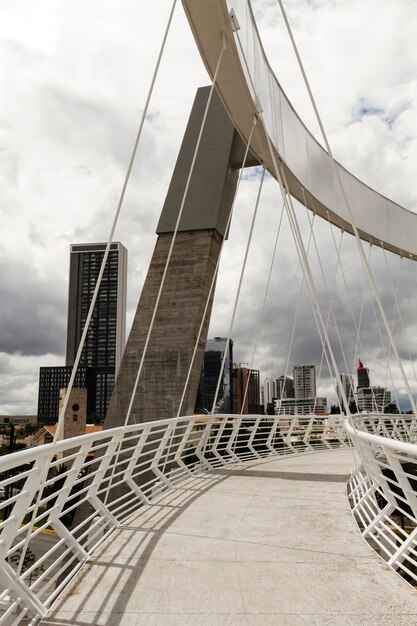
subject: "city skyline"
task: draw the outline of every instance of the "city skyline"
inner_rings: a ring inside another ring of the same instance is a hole
[[[2,219],[0,355],[0,411],[6,414],[29,414],[36,411],[38,366],[62,364],[65,351],[67,280],[67,253],[69,242],[106,239],[149,81],[151,60],[155,59],[170,3],[148,4],[145,13],[139,3],[127,2],[122,16],[107,2],[87,6],[56,8],[50,2],[41,7],[26,3],[4,8],[1,44],[2,55],[7,61],[0,70],[3,184],[1,194]],[[417,164],[416,98],[416,45],[404,0],[382,11],[376,2],[366,3],[366,27],[354,49],[348,45],[353,32],[348,27],[364,8],[357,1],[342,7],[340,3],[296,3],[288,9],[337,158],[360,177],[408,208],[417,210],[413,173]],[[179,6],[142,142],[146,157],[138,159],[117,236],[131,251],[128,294],[128,317],[130,323],[155,240],[154,232],[196,88],[209,82]],[[209,336],[223,335],[229,323],[239,262],[259,177],[247,171],[239,196],[239,220],[234,219],[221,267]],[[267,177],[262,205],[263,220],[257,227],[257,242],[251,254],[257,261],[245,284],[233,337],[237,346],[236,361],[249,362],[258,303],[247,297],[267,274],[267,257],[262,252],[272,247],[268,234],[277,210],[276,184]],[[289,59],[274,68],[295,106],[311,128],[316,127],[285,39],[276,36],[277,16],[269,4],[256,1],[264,42],[271,60]],[[277,309],[268,308],[254,367],[272,375],[271,362],[275,360],[274,369],[285,371],[286,349],[283,342],[291,331],[291,310],[283,298]],[[320,341],[311,319],[311,307],[304,302],[294,348],[294,362],[320,362]],[[285,250],[279,260],[281,282],[275,282],[275,291],[293,300],[297,293],[298,262],[292,250]],[[383,360],[370,309],[363,320],[369,368],[375,373]],[[403,318],[408,329],[413,332],[415,303],[410,300]],[[335,397],[328,375],[324,375],[322,393]],[[185,77],[179,90],[171,87],[180,66]],[[376,267],[383,271],[383,257],[376,251]],[[402,35],[401,43],[392,31],[392,23]],[[353,285],[358,301],[361,285]],[[401,392],[402,384],[396,374],[395,382]],[[349,242],[348,253],[353,254],[354,245]],[[405,354],[403,340],[399,349]]]
[[[260,403],[265,408],[273,403],[280,408],[280,402],[288,399],[313,398],[317,400],[326,400],[326,398],[319,398],[316,385],[316,364],[293,364],[292,369],[293,379],[287,374],[282,374],[276,378],[271,378],[266,375],[260,375]],[[359,357],[355,375],[339,372],[340,383],[349,405],[354,401],[356,408],[350,407],[354,411],[374,411],[379,412],[389,405],[395,406],[398,410],[402,408],[396,398],[392,399],[390,389],[372,381],[369,369],[364,364]],[[344,397],[336,381],[336,404],[332,403],[328,408],[341,408],[344,412]],[[283,390],[283,380],[287,381]]]

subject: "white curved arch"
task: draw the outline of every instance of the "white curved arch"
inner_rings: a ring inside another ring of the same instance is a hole
[[[303,187],[307,192],[307,204],[323,217],[329,217],[334,224],[352,233],[351,219],[340,189],[334,183],[331,159],[326,151],[306,128],[284,93],[267,60],[248,0],[212,0],[205,2],[198,0],[183,0],[183,4],[203,60],[212,77],[224,36],[228,42],[221,70],[217,81],[218,91],[235,126],[242,136],[247,140],[251,129],[253,116],[257,111],[256,102],[262,110],[265,128],[260,124],[251,144],[251,149],[274,177],[274,169],[265,134],[267,132],[279,158],[282,162],[290,193],[303,203]],[[417,259],[417,215],[382,195],[365,184],[343,167],[337,164],[353,217],[361,238],[398,254]],[[229,14],[231,8],[235,13],[240,27],[238,34],[243,51],[238,49]]]

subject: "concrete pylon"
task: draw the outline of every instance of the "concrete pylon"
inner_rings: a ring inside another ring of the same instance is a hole
[[[227,236],[226,228],[236,188],[238,170],[242,165],[244,146],[228,117],[217,95],[213,94],[178,232],[133,405],[130,424],[175,417],[177,413],[223,238]],[[209,87],[198,89],[157,229],[158,238],[132,326],[105,421],[105,427],[110,428],[124,424],[137,372],[188,176],[209,94]],[[181,414],[192,414],[194,410],[212,305],[212,294]],[[250,154],[247,166],[257,165],[258,161]]]

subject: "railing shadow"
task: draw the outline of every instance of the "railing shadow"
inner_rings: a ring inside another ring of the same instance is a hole
[[[105,568],[102,573],[96,580],[97,587],[101,584],[108,568],[120,567],[120,571],[111,586],[101,604],[95,608],[94,613],[88,622],[84,621],[80,616],[86,608],[89,599],[88,594],[66,620],[59,619],[55,616],[64,606],[69,594],[77,597],[77,588],[83,587],[89,569],[82,570],[51,609],[49,616],[42,621],[43,626],[90,626],[97,624],[100,615],[100,624],[115,626],[120,623],[124,615],[127,603],[133,592],[137,589],[137,585],[153,553],[164,534],[185,510],[193,504],[202,494],[207,492],[214,486],[226,480],[227,475],[210,473],[189,479],[181,486],[164,494],[150,506],[140,512],[138,526],[133,518],[129,524],[121,527],[112,538],[112,542],[117,541],[117,536],[129,533],[118,549],[110,558],[105,560]],[[135,547],[128,557],[128,563],[124,562],[117,565],[123,554],[124,549],[132,546],[132,539],[136,534]],[[123,585],[122,592],[117,593],[115,602],[113,594],[127,570],[131,570],[129,576]],[[108,541],[90,561],[91,565],[100,565],[100,558],[107,545]],[[102,619],[107,612],[111,613],[108,619]],[[138,542],[137,537],[140,533],[144,534]]]

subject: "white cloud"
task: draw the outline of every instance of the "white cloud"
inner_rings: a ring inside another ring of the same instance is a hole
[[[63,362],[69,246],[71,242],[106,239],[112,219],[171,3],[128,0],[118,5],[108,0],[66,3],[17,1],[3,6],[0,27],[0,197],[2,267],[1,292],[0,349],[6,350],[7,381],[0,392],[2,411],[36,412],[38,366]],[[359,177],[409,208],[417,209],[415,174],[417,163],[417,42],[413,29],[411,0],[390,3],[332,0],[289,0],[285,4],[336,156]],[[129,248],[129,320],[133,313],[155,240],[153,235],[196,88],[209,82],[180,5],[176,14],[116,237]],[[285,224],[272,282],[256,365],[266,373],[280,374],[285,364],[301,277],[288,228]],[[249,361],[256,319],[262,299],[281,201],[275,184],[269,179],[265,188],[234,335],[237,361]],[[250,178],[242,184],[230,237],[226,244],[210,333],[226,335],[238,273],[257,188],[257,180]],[[266,51],[278,77],[304,119],[318,132],[275,1],[258,0],[254,2]],[[307,300],[303,297],[292,362],[320,360],[321,349]],[[366,305],[363,335],[368,363],[381,384],[386,372],[381,363],[381,350],[370,303]],[[359,316],[361,285],[354,243],[346,237],[343,243],[350,295]],[[413,337],[415,301],[409,273],[403,279],[405,320],[410,334],[398,341],[403,352]],[[352,352],[352,329],[346,297],[339,283],[338,314],[343,321],[348,351]],[[334,247],[324,224],[316,234],[332,262],[325,266],[330,281],[335,271]],[[375,253],[377,272],[384,299],[390,304],[382,255]],[[318,279],[321,296],[325,301],[322,279]]]

